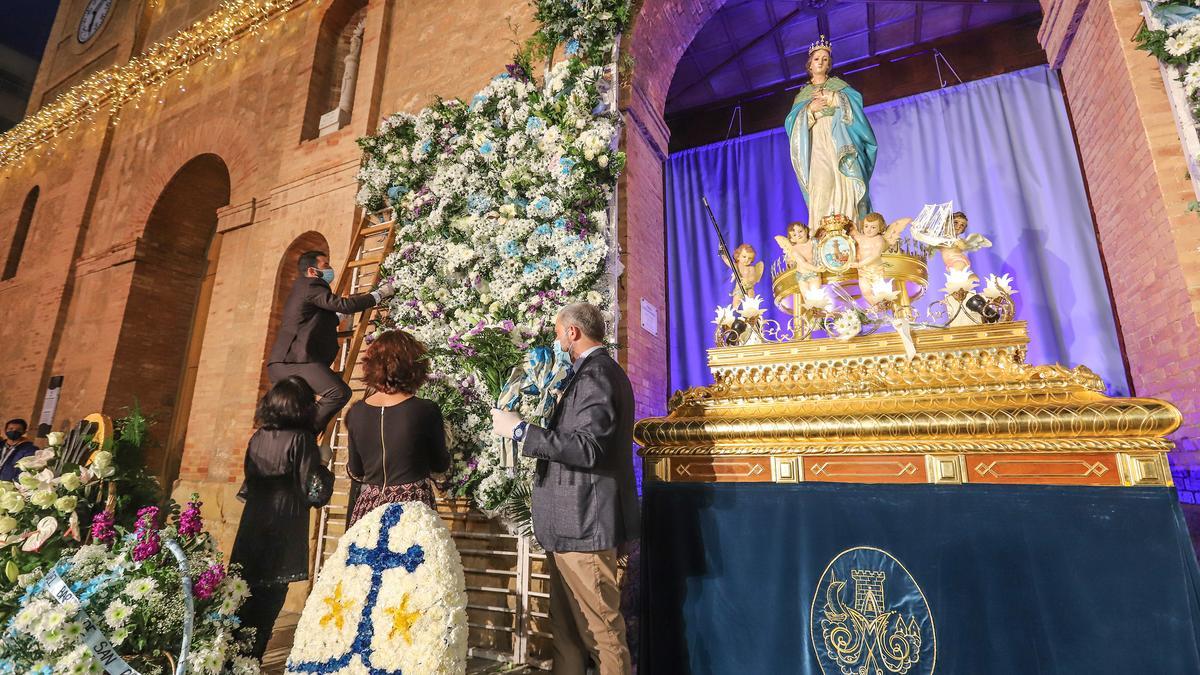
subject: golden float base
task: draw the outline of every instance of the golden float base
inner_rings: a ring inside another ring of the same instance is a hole
[[[1179,411],[1164,400],[1105,397],[1101,379],[1085,367],[1037,366],[1025,364],[1028,335],[1023,321],[989,325],[913,331],[917,357],[907,361],[898,335],[882,334],[841,341],[828,339],[715,348],[708,351],[715,384],[676,393],[666,417],[641,420],[634,431],[650,479],[674,482],[796,482],[1041,484],[1105,486],[1171,486],[1171,477],[1165,453],[1174,446],[1164,438],[1182,423]]]

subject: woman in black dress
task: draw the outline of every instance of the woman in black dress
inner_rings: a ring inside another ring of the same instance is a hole
[[[261,660],[291,582],[308,579],[309,509],[328,502],[332,476],[322,464],[313,430],[316,408],[315,392],[303,379],[293,376],[279,381],[259,403],[255,419],[259,427],[250,440],[244,464],[245,482],[245,504],[230,559],[231,563],[239,565],[252,594],[239,612],[243,627],[255,629],[253,656]]]
[[[375,339],[365,353],[363,361],[364,381],[373,393],[353,405],[345,415],[348,438],[347,472],[360,485],[349,522],[350,526],[364,515],[382,504],[409,501],[421,501],[434,509],[434,497],[429,478],[431,472],[445,472],[451,464],[446,447],[443,418],[437,403],[414,396],[428,377],[429,366],[424,345],[403,330],[386,331]]]

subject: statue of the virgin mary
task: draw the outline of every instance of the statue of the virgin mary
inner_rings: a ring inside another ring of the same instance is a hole
[[[809,224],[814,227],[824,216],[840,214],[858,222],[871,211],[868,183],[874,167],[877,147],[873,131],[864,114],[862,96],[844,81],[829,75],[832,59],[830,43],[823,37],[810,46],[807,67],[811,80],[799,92],[785,121],[785,127],[789,137],[791,161],[809,209]]]

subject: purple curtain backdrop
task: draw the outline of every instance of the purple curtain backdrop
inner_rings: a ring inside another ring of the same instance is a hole
[[[1076,152],[1057,76],[1044,65],[866,108],[880,145],[871,187],[873,207],[889,220],[916,215],[924,204],[951,200],[969,216],[971,229],[990,238],[994,245],[971,256],[979,276],[1008,273],[1015,278],[1017,316],[1028,322],[1031,335],[1030,364],[1088,365],[1104,379],[1111,393],[1127,395],[1129,390],[1110,302]],[[770,302],[769,267],[781,254],[773,238],[793,220],[806,220],[807,210],[790,164],[786,134],[781,128],[676,153],[669,157],[665,182],[668,259],[671,383],[674,390],[711,383],[705,351],[712,346],[714,307],[728,303],[728,270],[719,259],[716,234],[708,222],[700,198],[706,194],[731,248],[749,242],[769,268],[757,290]],[[944,268],[939,254],[930,259],[929,293],[918,305],[923,310],[944,284]]]

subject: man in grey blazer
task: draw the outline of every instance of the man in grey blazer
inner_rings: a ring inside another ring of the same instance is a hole
[[[594,305],[579,303],[566,306],[556,318],[556,349],[569,353],[574,373],[544,428],[526,423],[512,412],[493,410],[494,433],[521,443],[522,455],[538,459],[532,498],[533,533],[551,559],[550,621],[553,634],[554,675],[584,675],[589,655],[603,675],[629,675],[631,665],[616,576],[618,547],[639,537],[639,513],[632,459],[634,412],[633,389],[624,371],[603,347],[604,321],[601,313]]]

